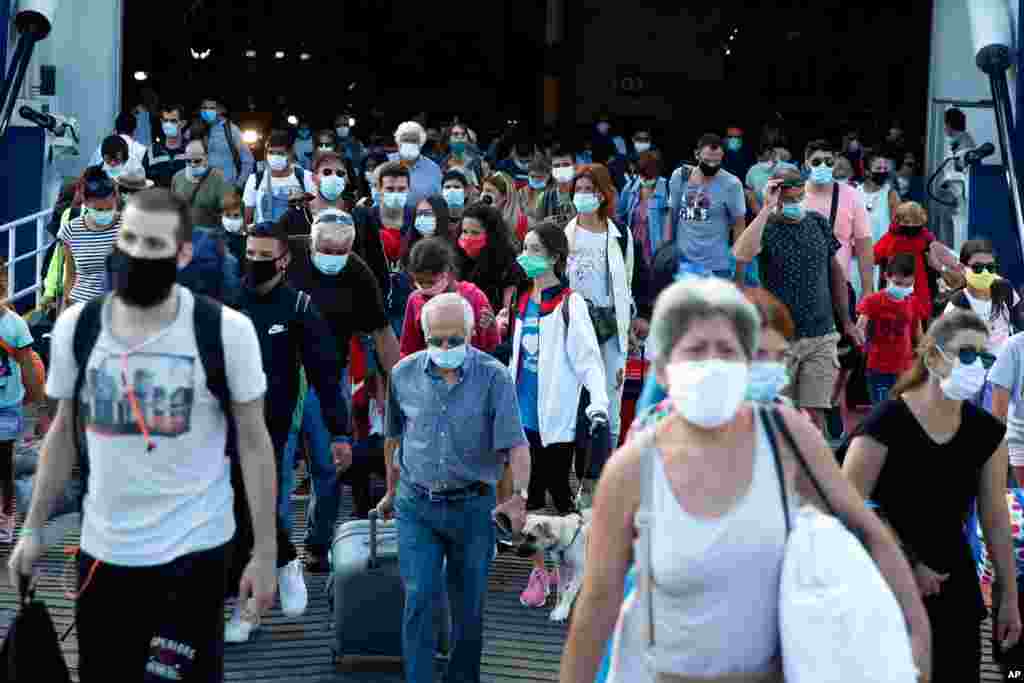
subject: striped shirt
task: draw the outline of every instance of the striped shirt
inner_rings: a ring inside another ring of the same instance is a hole
[[[121,218],[117,216],[111,226],[102,230],[92,230],[85,226],[84,216],[80,216],[62,225],[57,236],[65,245],[74,259],[75,273],[76,277],[69,297],[72,303],[86,302],[104,293],[104,285],[107,257],[111,252],[118,236]]]

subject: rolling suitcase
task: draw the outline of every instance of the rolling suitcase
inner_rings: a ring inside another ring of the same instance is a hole
[[[337,529],[330,553],[331,575],[328,582],[328,598],[333,610],[336,639],[333,649],[338,666],[351,666],[360,660],[391,661],[402,659],[402,626],[405,594],[398,563],[398,531],[395,522],[378,522],[376,511],[372,509],[367,520],[354,520],[343,524]],[[445,590],[436,602],[435,615],[438,654],[445,655],[449,649],[450,621],[447,594]]]

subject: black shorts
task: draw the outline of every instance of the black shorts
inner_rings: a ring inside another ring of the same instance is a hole
[[[84,552],[79,553],[79,589],[82,593],[76,604],[76,629],[79,647],[79,674],[81,683],[120,681],[186,681],[190,683],[223,683],[224,605],[229,546],[225,545],[183,556],[167,564],[148,567],[126,567],[100,563],[82,592],[95,559]]]

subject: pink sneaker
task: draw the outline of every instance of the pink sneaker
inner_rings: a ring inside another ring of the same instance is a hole
[[[527,587],[520,595],[520,601],[522,605],[532,607],[540,607],[544,606],[550,593],[550,578],[547,571],[543,569],[535,568],[530,575]]]

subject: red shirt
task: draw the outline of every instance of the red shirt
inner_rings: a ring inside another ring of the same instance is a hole
[[[929,244],[936,239],[930,231],[923,229],[920,233],[912,237],[889,231],[884,234],[874,247],[874,257],[876,264],[884,260],[888,260],[897,253],[909,253],[914,255],[915,261],[915,276],[914,293],[912,297],[915,307],[917,318],[921,320],[927,320],[931,318],[933,294],[930,289],[926,266],[926,256]]]
[[[863,298],[857,307],[857,313],[866,317],[870,322],[871,333],[868,348],[867,369],[881,373],[901,374],[911,368],[913,362],[913,330],[918,319],[914,300],[910,298],[899,301],[882,291]]]
[[[492,321],[489,327],[483,328],[480,322],[481,314],[483,310],[493,311],[485,294],[473,283],[463,281],[455,282],[454,290],[469,302],[473,309],[476,325],[470,342],[472,346],[488,353],[492,353],[500,342],[497,324]],[[400,357],[404,357],[427,348],[421,321],[421,311],[427,300],[422,291],[415,291],[408,297],[400,343]]]

